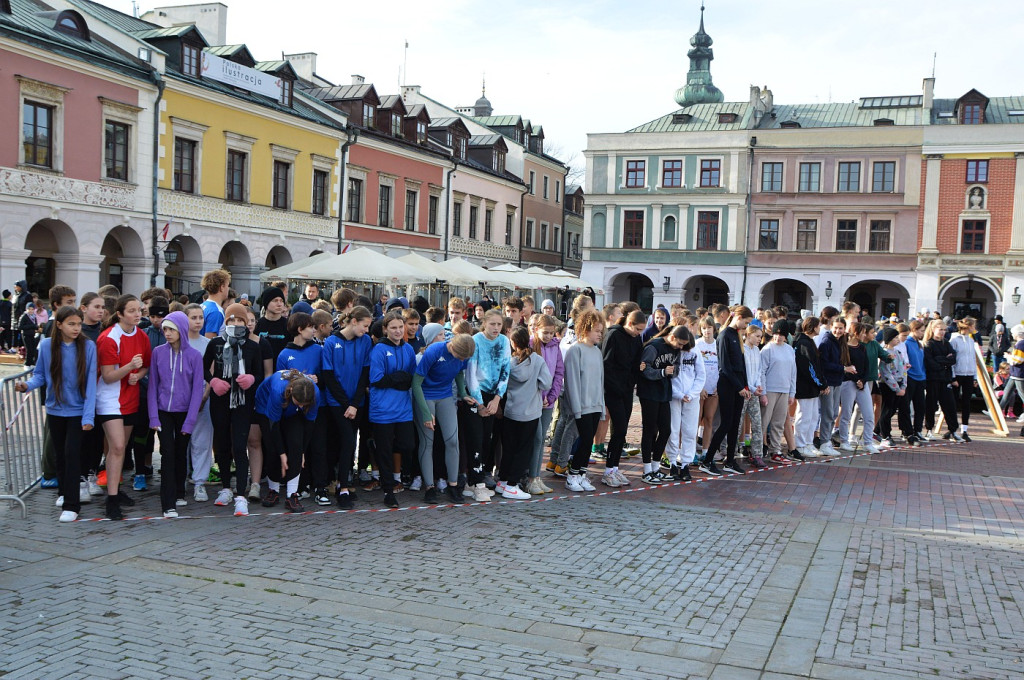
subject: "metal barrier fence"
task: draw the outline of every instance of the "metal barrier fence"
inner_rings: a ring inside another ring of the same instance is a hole
[[[43,447],[45,416],[40,389],[23,394],[16,392],[15,387],[16,381],[26,380],[33,371],[28,370],[0,379],[0,423],[3,427],[0,453],[3,457],[5,474],[0,492],[0,500],[9,500],[12,508],[15,503],[20,504],[22,518],[27,518],[27,508],[22,497],[35,487],[41,479],[41,459]]]

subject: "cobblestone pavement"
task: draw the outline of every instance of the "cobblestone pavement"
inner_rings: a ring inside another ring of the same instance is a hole
[[[181,513],[198,519],[57,523],[52,491],[38,490],[29,495],[29,520],[0,507],[0,674],[5,678],[577,678],[824,678],[1024,678],[1024,544],[1024,449],[1019,440],[976,437],[976,442],[847,458],[651,490],[593,496],[556,493],[553,501],[377,512],[229,517],[229,509],[191,503]],[[143,492],[132,518],[158,513],[158,491]],[[356,509],[381,509],[380,494],[361,494]],[[101,508],[86,505],[82,517],[98,518]],[[407,491],[399,499],[409,507],[421,498]],[[636,489],[638,463],[627,465]]]

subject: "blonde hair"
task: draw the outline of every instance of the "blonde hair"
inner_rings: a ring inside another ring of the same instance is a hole
[[[475,351],[475,343],[471,335],[455,333],[449,341],[451,353],[458,359],[464,360],[472,357]],[[468,322],[459,322],[464,323],[468,326]]]

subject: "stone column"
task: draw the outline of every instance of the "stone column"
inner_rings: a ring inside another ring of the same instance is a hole
[[[258,297],[261,291],[259,276],[261,272],[265,270],[265,267],[257,266],[233,266],[229,268],[232,275],[231,287],[240,295],[243,293],[248,293],[251,299]]]
[[[1012,225],[1010,245],[1008,255],[1019,257],[1024,256],[1024,153],[1018,151],[1015,155],[1016,159],[1014,195],[1014,203],[1012,217]]]
[[[926,179],[923,212],[922,238],[921,253],[938,253],[937,244],[937,225],[939,214],[940,190],[940,182],[942,155],[926,155]]]
[[[153,264],[153,258],[138,258],[122,257],[118,260],[122,268],[122,293],[139,294],[150,286]],[[160,286],[164,285],[163,277],[158,275],[156,285]]]
[[[31,254],[31,250],[12,248],[4,248],[0,250],[0,283],[0,287],[8,289],[13,292],[13,286],[15,282],[26,278],[26,260]]]
[[[656,203],[651,205],[652,211],[652,234],[650,248],[656,250],[660,248],[661,234],[661,218],[662,204]]]
[[[99,282],[101,266],[105,258],[103,255],[80,254],[58,254],[56,258],[56,270],[55,283],[72,286],[79,295],[88,291],[96,291],[99,287]],[[47,291],[32,291],[37,293],[42,297],[46,295]]]

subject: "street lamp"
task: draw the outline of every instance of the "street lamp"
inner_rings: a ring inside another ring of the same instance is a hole
[[[973,288],[973,284],[974,274],[970,272],[967,276],[968,281],[967,286],[965,293],[967,300],[972,300],[974,292]]]
[[[164,250],[164,259],[167,265],[171,265],[175,264],[178,259],[178,254],[177,250],[170,248],[169,245]]]
[[[1019,287],[1015,287],[1013,294],[1011,296],[1011,300],[1014,305],[1020,304],[1021,299],[1021,295],[1019,291]]]
[[[669,276],[665,276],[664,281],[662,287],[663,287],[663,291],[667,293],[669,291],[671,284],[671,279]]]
[[[832,282],[829,280],[827,283],[826,287],[824,293],[825,291],[826,298],[830,298],[833,292],[832,286]]]

